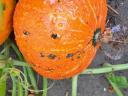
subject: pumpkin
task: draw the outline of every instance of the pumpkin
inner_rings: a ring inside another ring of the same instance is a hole
[[[48,78],[55,79],[60,79],[69,78],[75,75],[80,73],[89,66],[94,58],[99,45],[97,41],[99,34],[100,33],[104,31],[107,12],[106,0],[20,0],[17,5],[16,8],[14,15],[14,28],[16,40],[18,46],[23,55],[27,62],[31,65],[33,69],[41,75]]]
[[[7,39],[12,29],[12,19],[13,15],[12,15],[15,4],[14,0],[0,0],[0,45]]]

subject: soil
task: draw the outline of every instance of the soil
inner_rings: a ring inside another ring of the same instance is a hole
[[[81,75],[79,76],[78,85],[78,96],[116,96],[116,94],[110,90],[109,89],[109,84],[104,75],[104,74],[100,75]],[[108,0],[110,5],[116,10],[119,12],[119,15],[114,14],[113,12],[109,12],[108,17],[113,17],[113,20],[111,26],[120,24],[127,27],[128,25],[128,0]],[[48,80],[49,84],[48,82],[49,87],[54,81],[54,86],[52,88],[48,90],[48,96],[71,96],[71,79],[68,79],[64,80],[57,80],[59,81]],[[103,63],[108,62],[112,64],[127,63],[128,63],[128,54],[124,54],[124,57],[122,59],[115,61],[110,59],[105,56],[102,50],[98,50],[97,54],[95,58],[92,62],[92,63],[89,68],[93,68],[100,67]],[[122,71],[124,72],[117,72],[117,74],[128,76],[128,72],[126,71]],[[124,90],[125,96],[128,96],[128,90]],[[11,96],[9,93],[8,96]],[[67,94],[69,95],[66,95]]]

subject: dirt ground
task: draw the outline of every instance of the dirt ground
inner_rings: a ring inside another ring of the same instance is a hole
[[[115,96],[117,95],[113,93],[108,90],[109,89],[109,85],[104,75],[97,75],[93,76],[87,75],[81,75],[83,76],[79,76],[78,85],[78,96]],[[116,25],[120,24],[127,27],[128,25],[128,0],[109,0],[109,3],[113,8],[119,12],[119,15],[114,15],[114,25]],[[66,79],[68,80],[55,81],[55,85],[48,91],[48,96],[66,96],[67,91],[70,94],[67,96],[71,96],[71,79]],[[109,59],[105,56],[101,50],[99,50],[95,58],[90,67],[97,67],[102,66],[100,65],[106,62],[109,62],[113,64],[124,63],[128,63],[128,54],[124,54],[124,56],[121,60],[115,61]],[[117,74],[119,74],[127,76],[128,72],[126,71],[122,71],[124,72],[117,72]],[[125,96],[128,96],[128,90],[124,90]],[[54,81],[49,80],[50,83]]]

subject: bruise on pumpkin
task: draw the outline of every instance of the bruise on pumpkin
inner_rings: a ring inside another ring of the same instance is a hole
[[[58,0],[58,3],[62,2],[60,1],[62,0]]]
[[[97,20],[99,20],[99,16],[97,16]]]

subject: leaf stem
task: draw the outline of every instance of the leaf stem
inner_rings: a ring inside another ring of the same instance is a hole
[[[72,96],[77,96],[77,86],[78,76],[76,76],[72,78]]]
[[[12,75],[11,74],[12,84],[13,85],[12,92],[12,96],[16,96],[16,91],[17,90],[16,86],[17,88],[16,83],[16,78]]]
[[[128,64],[121,64],[115,65],[111,65],[108,63],[104,64],[106,65],[110,65],[109,66],[105,66],[100,68],[94,68],[86,69],[82,74],[81,72],[82,75],[87,74],[100,74],[109,73],[114,71],[118,71],[127,70],[128,68]]]
[[[43,95],[41,96],[47,96],[47,79],[43,77],[43,88],[44,92],[43,90]]]
[[[18,80],[18,96],[24,96],[23,93],[23,88],[20,80]]]

